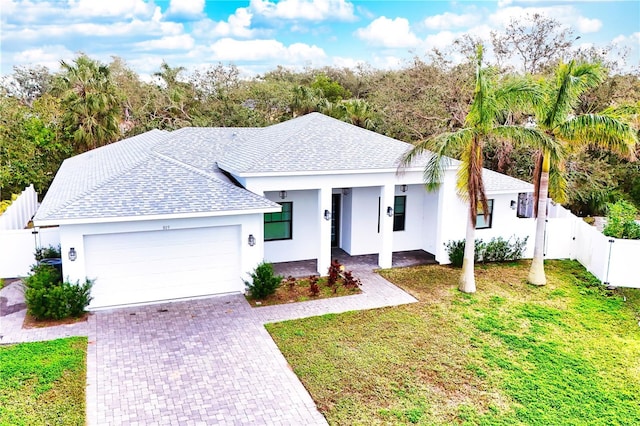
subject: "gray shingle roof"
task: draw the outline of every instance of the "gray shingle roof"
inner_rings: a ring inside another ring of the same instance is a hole
[[[534,186],[527,182],[514,178],[510,176],[486,169],[483,169],[483,181],[486,192],[521,192],[526,193],[533,192]]]
[[[397,167],[400,158],[412,145],[349,124],[318,113],[312,113],[301,117],[262,129],[249,135],[241,135],[237,141],[230,145],[223,159],[219,163],[222,168],[235,174],[258,173],[361,170],[392,169]]]
[[[201,214],[245,210],[262,210],[276,208],[277,204],[235,185],[222,170],[237,175],[372,170],[394,170],[401,157],[412,145],[343,122],[317,113],[312,114],[265,128],[185,128],[171,132],[155,130],[72,157],[62,164],[34,220],[52,222],[59,220],[97,219],[176,214]],[[495,172],[484,170],[484,181],[487,192],[531,192],[533,185]],[[414,161],[414,166],[423,166],[429,157],[425,154]],[[451,167],[460,163],[453,159]]]
[[[195,149],[191,149],[191,137],[207,129],[185,129],[171,133],[155,130],[78,155],[67,160],[62,165],[34,219],[36,221],[48,221],[82,219],[96,219],[118,217],[135,217],[153,215],[203,213],[244,210],[256,210],[274,208],[277,204],[234,185],[215,165],[215,156],[212,162],[197,143],[202,143],[202,139],[193,138]],[[184,162],[171,158],[165,158],[166,150],[176,149],[177,157],[182,158]],[[205,148],[215,155],[220,148],[212,144]],[[202,157],[196,168],[191,163]]]

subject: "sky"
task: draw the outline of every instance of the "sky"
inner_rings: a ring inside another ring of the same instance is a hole
[[[256,75],[273,69],[279,65],[296,69],[327,66],[355,67],[363,63],[382,69],[399,68],[414,56],[424,56],[434,48],[443,49],[450,47],[455,39],[466,33],[487,39],[491,31],[500,33],[512,19],[538,13],[554,18],[571,29],[577,38],[576,47],[603,46],[611,44],[618,49],[629,49],[629,54],[622,68],[628,70],[640,67],[640,0],[595,1],[508,0],[492,1],[433,1],[423,0],[403,1],[381,0],[358,1],[338,0],[248,0],[242,1],[208,0],[0,0],[0,74],[11,74],[14,66],[43,65],[57,71],[60,60],[71,61],[79,51],[108,64],[114,56],[122,58],[134,70],[145,77],[155,73],[164,60],[172,67],[183,66],[190,70],[220,64],[235,64],[245,75]],[[610,59],[619,60],[618,50],[614,50]]]

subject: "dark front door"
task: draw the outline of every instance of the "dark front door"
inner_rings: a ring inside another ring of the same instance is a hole
[[[332,194],[332,201],[331,224],[331,247],[339,247],[340,237],[339,233],[340,231],[340,216],[341,194]]]

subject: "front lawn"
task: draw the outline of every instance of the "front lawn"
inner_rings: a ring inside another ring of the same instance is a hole
[[[481,266],[476,269],[478,293],[467,296],[456,289],[459,270],[441,266],[426,266],[382,271],[385,277],[413,294],[420,302],[412,305],[317,317],[268,325],[269,331],[329,422],[333,424],[474,424],[494,425],[533,424],[541,425],[584,424],[594,425],[640,424],[640,291],[608,292],[575,261],[551,261],[547,263],[548,285],[538,288],[525,283],[529,262]]]
[[[75,337],[45,342],[26,343],[4,346],[0,346],[0,425],[85,425],[86,352],[87,348],[87,337]]]

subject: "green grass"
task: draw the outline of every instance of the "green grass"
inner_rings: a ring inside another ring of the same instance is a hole
[[[0,346],[0,425],[82,425],[86,424],[85,415],[86,353],[87,339],[82,336],[45,342],[26,343],[4,346]]]
[[[361,424],[600,425],[627,425],[640,423],[640,291],[627,289],[622,292],[607,291],[575,261],[551,261],[546,263],[548,284],[542,288],[526,284],[529,262],[481,266],[476,269],[478,292],[471,296],[456,290],[459,270],[440,266],[431,266],[385,270],[382,274],[417,297],[420,303],[398,307],[317,317],[268,325],[268,330],[330,424]]]

